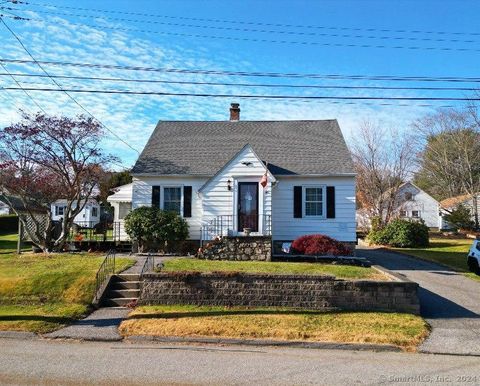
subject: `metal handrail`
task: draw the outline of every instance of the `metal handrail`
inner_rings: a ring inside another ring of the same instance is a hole
[[[228,236],[235,228],[235,221],[238,221],[238,217],[233,215],[221,215],[212,219],[206,224],[201,227],[200,232],[200,242],[202,247],[204,241],[211,241],[218,237]],[[262,224],[262,235],[271,235],[271,215],[263,214],[256,215],[245,215],[243,219],[252,220],[256,220]]]
[[[99,293],[104,291],[100,291],[106,284],[111,275],[115,275],[115,259],[116,251],[112,249],[107,254],[98,270],[96,274],[96,280],[94,301],[99,301]]]

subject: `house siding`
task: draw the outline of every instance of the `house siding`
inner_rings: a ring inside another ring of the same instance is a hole
[[[398,194],[398,201],[399,201],[396,212],[399,216],[401,210],[407,211],[407,217],[411,217],[412,211],[420,211],[420,217],[428,227],[433,228],[441,227],[441,220],[439,214],[439,202],[425,192],[410,183],[407,183],[401,187]],[[412,200],[405,200],[405,193],[412,193]]]
[[[234,216],[234,229],[238,231],[236,228],[236,204],[238,188],[238,182],[260,182],[261,178],[265,172],[265,167],[252,150],[247,146],[223,168],[220,173],[211,178],[202,190],[204,222],[206,222],[218,216],[223,215]],[[267,186],[264,188],[259,185],[259,207],[258,211],[259,215],[264,215],[269,216],[272,212],[272,199],[271,178],[269,178]],[[232,189],[228,190],[227,186],[229,178],[231,181]],[[250,163],[249,167],[242,163]]]
[[[151,206],[152,192],[152,186],[192,186],[192,216],[188,218],[185,218],[189,226],[189,239],[196,240],[200,239],[200,230],[202,223],[202,219],[203,215],[201,199],[197,193],[200,188],[207,180],[207,178],[201,177],[197,177],[181,176],[177,177],[163,176],[157,177],[137,177],[133,178],[132,202],[132,210],[144,206]],[[160,195],[164,195],[162,191]],[[161,196],[161,201],[164,199]]]
[[[89,201],[81,211],[76,215],[74,219],[74,223],[82,224],[83,223],[89,223],[89,226],[97,224],[100,220],[100,205],[95,202]],[[61,215],[55,215],[55,206],[66,206],[66,200],[57,200],[55,203],[51,204],[52,220],[57,221],[61,220],[65,216]],[[97,216],[93,216],[92,211],[93,207],[97,208]],[[72,208],[75,208],[75,204],[73,204]]]
[[[355,177],[280,177],[278,178],[278,184],[272,190],[272,206],[274,209],[272,219],[273,240],[293,240],[302,235],[320,233],[345,242],[356,242],[356,231],[355,212],[356,208],[355,199]],[[335,186],[335,209],[336,214],[335,218],[327,219],[310,218],[302,216],[302,218],[294,218],[293,213],[293,196],[294,186],[305,186],[308,185],[314,185]]]

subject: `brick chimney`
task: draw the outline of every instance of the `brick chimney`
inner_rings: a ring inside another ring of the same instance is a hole
[[[240,119],[240,112],[239,103],[231,103],[230,112],[230,121],[239,121]]]

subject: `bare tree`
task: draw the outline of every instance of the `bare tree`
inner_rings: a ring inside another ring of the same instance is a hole
[[[427,189],[438,197],[443,198],[464,194],[470,196],[475,226],[479,227],[479,218],[477,198],[480,188],[480,120],[473,106],[466,109],[450,109],[440,110],[415,122],[414,126],[423,141],[423,149],[419,154],[419,175],[428,180],[430,185]]]
[[[104,155],[99,145],[103,134],[100,124],[92,119],[84,116],[74,118],[62,117],[51,117],[39,114],[32,116],[24,114],[22,121],[0,130],[0,192],[3,192],[11,208],[17,210],[8,197],[13,197],[20,200],[30,223],[34,223],[34,230],[30,230],[22,216],[19,217],[33,242],[46,251],[63,248],[74,219],[83,209],[89,198],[93,196],[103,173],[103,166],[114,160],[112,156]],[[59,236],[52,238],[53,224],[51,218],[51,204],[59,198],[67,200]],[[47,227],[41,227],[34,210],[44,212],[47,217]]]
[[[357,198],[361,207],[368,213],[369,217],[377,217],[382,225],[387,224],[393,217],[396,205],[399,189],[402,183],[406,181],[411,174],[415,156],[415,152],[408,135],[392,130],[388,130],[366,121],[361,127],[356,143],[352,147],[353,158],[357,174]]]

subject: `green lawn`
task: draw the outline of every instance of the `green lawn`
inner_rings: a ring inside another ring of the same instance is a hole
[[[261,308],[197,306],[181,305],[177,306],[144,306],[136,308],[120,326],[120,331],[124,336],[137,335],[194,337],[215,337],[251,339],[298,340],[307,341],[324,342],[393,344],[409,351],[414,351],[416,347],[428,334],[428,326],[421,317],[408,314],[372,312],[322,312],[277,308]]]
[[[104,257],[100,254],[81,253],[77,254],[34,254],[27,252],[17,256],[14,252],[16,245],[16,235],[0,235],[0,330],[9,330],[43,332],[51,331],[87,313],[94,294],[95,275]],[[117,258],[117,270],[122,270],[132,265],[135,261],[125,258]]]
[[[476,280],[480,280],[480,277],[472,273],[468,272],[467,259],[467,254],[473,241],[470,239],[452,239],[432,238],[430,241],[430,246],[427,248],[391,248],[403,253],[422,258],[427,260],[444,264],[454,269],[465,273],[465,275]]]
[[[181,271],[210,272],[217,271],[273,274],[304,274],[313,275],[330,274],[342,279],[364,279],[387,280],[387,278],[374,269],[355,266],[314,263],[269,262],[249,261],[220,261],[204,260],[192,258],[175,258],[177,259],[167,260],[164,264],[163,271]]]

